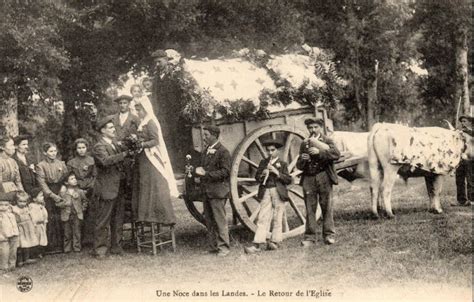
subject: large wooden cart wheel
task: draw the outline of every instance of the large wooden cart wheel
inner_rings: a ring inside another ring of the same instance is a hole
[[[186,207],[192,216],[199,222],[204,225],[205,225],[205,221],[203,212],[204,212],[202,200],[199,200],[190,196],[185,196],[187,195],[183,196],[183,197]]]
[[[281,141],[284,145],[280,150],[279,157],[289,164],[289,171],[293,178],[293,183],[288,187],[290,200],[286,206],[286,211],[283,220],[283,238],[296,236],[304,233],[305,227],[305,208],[302,188],[298,185],[301,172],[296,167],[296,162],[299,155],[299,147],[306,134],[298,129],[288,125],[269,125],[255,130],[247,135],[234,151],[232,163],[230,183],[231,187],[231,204],[241,223],[254,232],[256,231],[256,222],[260,208],[260,204],[256,198],[258,191],[258,184],[254,177],[260,160],[267,157],[266,151],[262,144],[267,139],[273,138]],[[319,207],[316,215],[317,219],[321,216]]]

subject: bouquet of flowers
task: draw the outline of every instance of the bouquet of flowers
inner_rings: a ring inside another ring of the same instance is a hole
[[[139,153],[142,149],[142,140],[135,134],[130,134],[129,136],[125,137],[122,143],[126,149],[131,151],[135,153]]]

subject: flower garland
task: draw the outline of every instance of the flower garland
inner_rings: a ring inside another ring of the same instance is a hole
[[[294,58],[298,59],[302,58],[314,66],[314,76],[312,84],[308,79],[304,79],[298,87],[291,83],[289,79],[284,77],[282,70],[278,70],[278,61],[275,61],[275,57],[268,54],[262,50],[250,50],[246,48],[233,52],[233,57],[245,59],[254,65],[265,70],[276,86],[276,90],[263,89],[258,97],[259,105],[255,104],[253,100],[240,98],[231,100],[227,99],[219,103],[212,95],[210,91],[199,86],[193,76],[183,68],[184,61],[176,51],[167,49],[168,59],[167,64],[157,64],[156,72],[160,79],[168,79],[176,82],[180,88],[181,114],[187,119],[193,122],[201,122],[214,118],[218,115],[225,120],[233,121],[270,118],[268,107],[272,105],[281,105],[286,106],[295,101],[303,105],[311,105],[322,104],[330,108],[335,108],[335,101],[340,98],[347,83],[337,75],[332,53],[303,45],[303,55],[296,54]]]

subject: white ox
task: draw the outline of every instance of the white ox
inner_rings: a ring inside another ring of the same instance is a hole
[[[367,158],[368,156],[367,141],[369,132],[357,132],[335,131],[330,134],[330,136],[333,140],[336,146],[343,156],[343,159],[354,158],[361,158],[361,161],[355,166],[338,172],[339,176],[349,181],[352,181],[358,178],[369,178],[369,170]]]
[[[450,124],[450,130],[437,127],[430,127],[412,128],[396,124],[378,123],[373,126],[368,138],[368,155],[371,183],[372,213],[378,218],[377,204],[381,198],[388,218],[394,218],[391,205],[391,195],[393,186],[398,174],[405,178],[412,177],[425,177],[425,180],[430,201],[430,210],[436,213],[443,213],[439,197],[442,187],[442,176],[453,173],[462,158],[473,158],[472,137],[462,132],[454,130]]]

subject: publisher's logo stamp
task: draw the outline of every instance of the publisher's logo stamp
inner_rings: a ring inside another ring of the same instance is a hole
[[[17,289],[21,292],[25,293],[31,291],[31,290],[33,287],[33,281],[30,277],[26,276],[22,276],[17,279]]]

